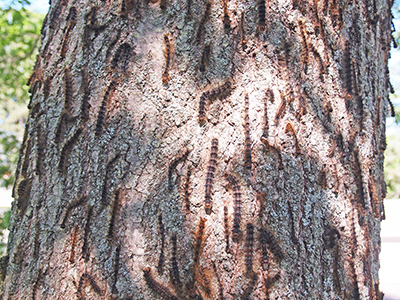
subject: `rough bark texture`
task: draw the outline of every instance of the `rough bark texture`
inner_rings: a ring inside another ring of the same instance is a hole
[[[391,0],[315,1],[308,0],[250,1],[134,1],[56,1],[52,3],[43,28],[43,40],[36,71],[41,75],[31,86],[30,113],[15,186],[10,235],[3,292],[4,299],[241,299],[380,299],[379,282],[380,223],[384,215],[383,151],[385,147],[385,117],[388,105],[388,60],[391,38]]]

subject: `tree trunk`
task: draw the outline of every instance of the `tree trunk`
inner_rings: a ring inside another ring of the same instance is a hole
[[[141,0],[71,2],[55,0],[43,25],[42,45],[31,83],[30,113],[16,177],[8,253],[3,259],[4,299],[379,299],[384,296],[379,290],[380,223],[384,215],[383,151],[385,147],[385,117],[388,106],[388,59],[391,40],[391,0],[319,1],[177,1],[145,2]]]

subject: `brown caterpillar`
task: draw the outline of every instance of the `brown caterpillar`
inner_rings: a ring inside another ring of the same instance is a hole
[[[71,69],[66,67],[64,77],[65,90],[65,94],[64,109],[69,110],[72,102],[72,78]]]
[[[252,168],[252,159],[251,142],[250,133],[249,114],[249,97],[247,93],[245,93],[245,120],[244,124],[245,130],[245,168],[249,170],[253,169]]]
[[[216,170],[218,151],[218,140],[217,138],[213,138],[211,142],[211,150],[209,164],[207,171],[206,181],[205,186],[205,198],[204,203],[206,214],[210,214],[211,213],[212,205],[212,191],[213,187],[215,170]]]
[[[276,239],[271,232],[264,228],[263,227],[260,231],[259,239],[260,245],[261,245],[269,244],[271,251],[275,254],[273,255],[282,260],[286,257],[282,249],[279,245]]]
[[[249,300],[254,299],[250,297],[252,293],[258,278],[257,274],[255,272],[251,272],[251,279],[248,285],[244,291],[242,296],[241,299],[244,300]]]
[[[326,68],[325,63],[317,49],[316,49],[314,45],[311,44],[311,49],[314,55],[318,62],[320,70],[322,74],[326,74]],[[322,77],[321,77],[322,79],[324,78]]]
[[[206,8],[203,16],[199,24],[199,27],[196,36],[196,43],[199,44],[200,44],[204,30],[204,26],[208,19],[210,14],[211,8],[211,2],[207,2],[206,4]]]
[[[102,193],[101,200],[101,204],[103,205],[107,205],[108,203],[108,178],[110,171],[110,169],[114,166],[115,162],[119,159],[120,155],[120,153],[118,153],[107,163],[105,172],[105,176]]]
[[[144,277],[145,280],[148,287],[154,292],[162,298],[168,300],[178,300],[178,298],[170,292],[168,288],[155,281],[151,273],[151,268],[147,267],[143,269]]]
[[[253,272],[253,254],[254,234],[254,225],[250,223],[248,223],[246,227],[246,232],[245,251],[245,257],[246,273],[249,277]]]
[[[66,33],[64,39],[61,49],[61,58],[63,59],[65,58],[68,46],[69,37],[72,30],[75,26],[76,25],[77,11],[75,7],[73,5],[70,10],[67,18],[68,24]]]
[[[82,258],[87,259],[89,259],[89,254],[88,241],[90,230],[90,223],[93,211],[93,207],[89,207],[88,213],[87,215],[85,227],[84,232],[84,236],[82,250]]]
[[[214,272],[216,276],[219,288],[219,300],[223,300],[224,299],[223,292],[223,286],[221,282],[220,277],[218,275],[217,269],[216,265],[214,261],[212,261],[212,264]]]
[[[176,257],[177,247],[177,239],[176,234],[174,234],[171,239],[172,241],[172,252],[171,263],[172,267],[171,272],[172,277],[175,284],[180,287],[182,284],[180,278],[178,265]]]
[[[229,241],[229,234],[228,217],[228,210],[227,206],[224,206],[224,225],[225,231],[226,249],[226,253],[228,253],[230,252]]]
[[[211,286],[210,273],[208,269],[204,267],[199,267],[197,270],[197,283],[198,281],[202,289],[208,297],[211,297],[211,293],[212,291]],[[196,297],[199,298],[199,297],[200,296]]]
[[[161,274],[163,270],[164,258],[164,254],[165,236],[165,231],[164,226],[162,220],[162,216],[161,214],[158,216],[159,228],[161,239],[161,247],[159,259],[157,269],[159,274]]]
[[[44,154],[45,148],[45,137],[44,137],[42,124],[40,121],[37,126],[37,149],[36,168],[36,175],[42,175],[44,170],[44,160],[45,152]]]
[[[190,199],[189,201],[190,194],[190,190],[189,192],[190,185],[191,169],[189,168],[187,172],[186,180],[184,188],[184,201],[187,214],[188,213],[190,213]]]
[[[163,84],[167,84],[168,83],[170,79],[169,72],[171,60],[172,53],[172,49],[171,42],[169,38],[168,33],[166,34],[164,34],[164,43],[165,45],[164,54],[166,62],[165,68],[164,72],[162,76],[162,80]]]
[[[83,130],[81,129],[83,128],[78,128],[74,134],[65,144],[62,150],[60,155],[60,159],[59,163],[58,168],[59,173],[64,173],[65,171],[66,165],[65,167],[67,157],[72,149],[73,146],[77,141],[79,137]]]
[[[103,98],[102,104],[99,111],[97,119],[95,134],[97,136],[99,136],[102,132],[103,126],[106,110],[107,103],[113,92],[115,91],[116,87],[116,81],[113,80],[108,87],[108,88]]]
[[[281,102],[278,108],[277,112],[275,116],[275,124],[277,123],[280,118],[282,118],[282,116],[286,108],[287,103],[286,98],[281,92]]]
[[[117,291],[116,285],[118,278],[119,267],[120,253],[121,247],[119,246],[117,246],[115,256],[114,273],[114,278],[112,287],[111,291],[112,295],[117,295],[118,293],[118,289]]]
[[[227,181],[232,185],[234,193],[234,214],[233,223],[232,236],[232,240],[237,243],[240,237],[241,233],[240,227],[241,213],[241,191],[238,180],[235,176],[229,174],[226,178]]]
[[[199,228],[196,235],[195,254],[194,260],[197,265],[198,259],[199,261],[200,250],[201,248],[204,231],[206,220],[207,219],[200,218],[199,227]]]
[[[258,0],[258,26],[260,31],[262,31],[265,29],[266,19],[266,9],[265,0]]]
[[[132,54],[132,46],[127,43],[122,43],[117,49],[111,63],[113,69],[117,69],[119,65],[123,72],[127,72],[126,71],[128,67],[130,58]]]
[[[67,221],[70,215],[72,209],[76,208],[77,207],[85,202],[86,202],[87,198],[86,196],[81,196],[81,197],[77,199],[72,201],[72,202],[67,205],[66,211],[62,222],[60,225],[61,228],[65,228],[66,221]]]
[[[82,79],[83,93],[80,111],[81,111],[80,115],[81,119],[86,120],[88,119],[89,115],[88,115],[90,107],[89,98],[90,100],[89,80],[88,76],[87,71],[83,69],[82,72]]]
[[[264,279],[264,285],[265,283],[267,297],[266,299],[270,300],[270,295],[272,287],[277,281],[281,278],[280,271],[278,273],[273,276],[268,276],[267,279]]]
[[[169,167],[168,172],[168,189],[171,190],[173,189],[173,183],[172,176],[178,164],[183,161],[186,161],[187,158],[190,153],[190,150],[187,149],[183,155],[177,158],[173,161]]]
[[[247,45],[246,34],[245,28],[244,25],[245,20],[244,19],[244,12],[241,13],[240,26],[240,41],[242,46],[242,50],[245,51]]]
[[[300,32],[302,43],[303,48],[302,53],[302,58],[304,66],[304,70],[307,71],[307,69],[309,62],[309,45],[305,30],[305,27],[302,21],[300,19],[299,21]]]
[[[74,228],[72,235],[71,249],[69,261],[70,263],[74,263],[75,259],[75,249],[78,238],[78,225],[75,225]]]
[[[231,29],[231,25],[230,18],[228,13],[227,2],[229,0],[222,0],[222,5],[224,14],[223,21],[225,31],[227,32]]]
[[[80,278],[78,285],[77,292],[76,294],[78,299],[83,299],[82,290],[84,286],[84,283],[88,281],[90,285],[97,295],[102,296],[104,294],[100,287],[97,284],[93,276],[87,273],[83,273]]]
[[[114,199],[114,201],[112,209],[111,217],[109,225],[109,228],[107,236],[108,238],[112,238],[113,236],[114,230],[114,226],[117,213],[120,207],[120,191],[118,188],[115,192]]]
[[[199,105],[199,122],[201,123],[205,122],[205,120],[206,114],[205,116],[206,103],[207,99],[214,98],[212,97],[217,97],[226,92],[230,89],[231,85],[231,83],[232,82],[228,81],[223,84],[223,85],[219,87],[205,92],[201,95]]]
[[[200,98],[199,105],[199,121],[200,123],[204,123],[205,121],[205,116],[206,118],[205,111],[206,107],[205,109],[207,99],[204,93],[203,93]]]
[[[295,141],[295,153],[296,155],[300,155],[301,153],[300,147],[298,142],[295,130],[292,123],[290,121],[286,123],[285,133],[287,134],[289,133],[294,137]]]
[[[210,59],[211,50],[211,46],[208,44],[209,45],[205,45],[203,51],[200,62],[199,70],[202,72],[204,72],[206,67],[206,64],[207,66]]]

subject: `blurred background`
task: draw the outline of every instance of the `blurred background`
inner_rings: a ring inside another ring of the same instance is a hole
[[[26,84],[32,72],[40,44],[42,22],[49,8],[48,0],[16,0],[0,0],[0,256],[4,255],[6,248],[11,204],[12,200],[11,193],[19,152],[24,130],[24,124],[28,116],[29,88]],[[396,117],[387,117],[387,148],[385,152],[385,176],[387,187],[387,197],[385,201],[386,220],[383,221],[381,234],[382,240],[380,279],[380,288],[385,294],[385,300],[400,300],[400,260],[399,256],[400,250],[400,186],[400,99],[397,95],[400,91],[400,49],[393,42],[389,64],[391,80],[395,93],[389,96],[394,106]],[[400,29],[400,9],[399,0],[396,0],[392,9],[395,28]],[[393,35],[396,41],[400,46],[400,31],[394,31]]]

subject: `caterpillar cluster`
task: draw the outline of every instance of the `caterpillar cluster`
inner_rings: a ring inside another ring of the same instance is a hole
[[[199,122],[201,123],[205,122],[205,117],[206,101],[211,98],[216,97],[224,93],[229,90],[231,86],[231,83],[232,82],[228,81],[223,84],[223,85],[219,87],[205,92],[201,95],[199,105]]]
[[[59,173],[63,173],[65,172],[66,164],[66,160],[73,146],[77,141],[82,132],[83,131],[81,127],[79,128],[78,128],[74,134],[65,144],[62,150],[60,155],[60,159],[59,163],[58,168]]]
[[[182,286],[182,284],[180,278],[178,265],[176,257],[177,249],[177,238],[175,233],[171,238],[172,242],[172,253],[171,262],[172,268],[171,272],[173,279],[174,283],[178,286]]]
[[[200,217],[199,228],[196,235],[195,251],[195,255],[194,260],[196,263],[198,262],[201,248],[202,244],[203,237],[206,220],[207,219],[201,218]]]
[[[170,292],[168,288],[162,285],[156,281],[153,277],[151,273],[151,268],[147,267],[143,269],[144,277],[146,283],[149,288],[163,299],[168,300],[178,300],[178,298]]]
[[[190,212],[190,203],[189,199],[190,195],[190,189],[189,191],[190,185],[191,169],[189,168],[187,172],[186,180],[184,188],[184,201],[187,214],[188,213]]]
[[[226,249],[226,253],[228,253],[230,252],[229,247],[230,249],[229,240],[229,233],[228,216],[228,210],[227,206],[224,206],[224,225],[225,231]]]
[[[90,285],[97,295],[101,296],[104,294],[102,290],[97,284],[93,276],[87,273],[83,273],[80,278],[77,289],[77,293],[76,294],[78,299],[82,299],[83,298],[83,294],[82,291],[86,282],[89,282]]]
[[[44,170],[44,162],[45,152],[44,154],[45,148],[45,139],[43,131],[42,123],[38,123],[37,130],[37,149],[36,168],[36,175],[42,175]]]
[[[164,54],[166,62],[165,68],[164,72],[162,76],[162,80],[163,84],[167,84],[168,83],[170,79],[169,72],[171,62],[172,50],[171,42],[169,38],[168,34],[164,34],[164,43],[165,45]]]
[[[120,153],[118,153],[107,163],[105,173],[105,177],[103,185],[102,193],[101,198],[101,203],[102,205],[106,205],[108,202],[108,181],[110,170],[115,163],[119,158],[120,157]]]
[[[309,45],[305,30],[305,27],[302,21],[300,19],[299,22],[300,32],[302,44],[303,47],[302,52],[302,58],[304,66],[304,70],[306,71],[309,63]]]
[[[165,231],[162,219],[162,215],[161,214],[158,216],[159,228],[161,239],[161,247],[159,259],[157,268],[158,272],[159,273],[161,274],[163,270],[164,259],[164,255],[165,237]]]
[[[206,6],[204,14],[199,24],[199,27],[196,36],[196,43],[199,44],[201,43],[202,36],[204,32],[204,26],[208,19],[210,14],[211,8],[211,2],[207,1]]]
[[[82,248],[82,258],[87,259],[89,258],[89,251],[88,242],[90,230],[90,223],[93,211],[93,207],[89,207],[88,213],[87,215],[85,227],[84,232],[84,236]]]
[[[245,250],[245,256],[246,274],[249,275],[253,273],[253,255],[254,235],[254,225],[250,223],[248,223],[246,227],[246,231]]]
[[[78,225],[75,225],[74,228],[72,235],[71,248],[70,256],[69,261],[70,263],[74,263],[75,259],[75,249],[78,238]]]
[[[218,140],[217,138],[213,138],[211,144],[211,150],[209,163],[207,171],[205,187],[205,197],[204,204],[206,213],[209,214],[211,213],[212,205],[212,191],[213,187],[215,170],[216,170],[218,151]]]
[[[183,155],[177,158],[173,161],[169,167],[168,172],[168,189],[171,190],[173,189],[173,183],[172,176],[178,164],[183,161],[186,161],[187,158],[190,153],[190,151],[188,148]]]
[[[294,137],[295,141],[295,153],[296,155],[300,155],[301,153],[300,147],[298,142],[295,130],[292,123],[290,121],[286,123],[285,133],[287,134],[289,133]]]
[[[229,0],[222,0],[222,5],[224,14],[223,21],[225,31],[227,32],[231,29],[231,25],[230,18],[228,13],[227,2]]]
[[[116,81],[113,80],[108,87],[106,92],[103,98],[103,100],[98,114],[96,126],[95,133],[96,136],[100,136],[101,132],[102,133],[106,110],[107,103],[109,100],[109,99],[116,88]]]
[[[123,43],[118,47],[112,60],[111,63],[113,69],[117,69],[119,67],[121,68],[123,72],[127,72],[126,71],[128,67],[130,58],[132,54],[132,49],[131,45],[127,43]]]
[[[245,168],[249,170],[253,169],[252,168],[252,159],[251,142],[250,133],[249,114],[249,97],[247,93],[245,95],[245,120],[244,124],[245,130]]]
[[[117,246],[115,255],[114,272],[114,278],[112,286],[111,291],[113,295],[117,295],[118,293],[118,289],[117,291],[116,284],[118,279],[119,267],[120,253],[121,247],[119,246]]]
[[[65,228],[66,223],[70,215],[71,211],[71,210],[84,203],[85,201],[86,203],[87,198],[86,196],[82,196],[68,204],[66,208],[64,217],[61,224],[60,225],[61,228]]]
[[[258,24],[260,31],[263,31],[265,29],[266,19],[266,9],[265,0],[258,0]]]
[[[112,238],[113,237],[115,221],[117,213],[120,207],[120,191],[118,188],[115,192],[114,199],[114,201],[112,209],[111,217],[107,236],[108,238]]]
[[[207,65],[210,59],[211,51],[211,47],[208,43],[208,45],[205,45],[203,50],[200,62],[199,70],[202,72],[204,72]]]
[[[278,242],[271,232],[264,228],[263,227],[260,231],[259,240],[261,246],[268,244],[269,245],[271,250],[274,254],[275,256],[281,260],[285,259],[285,255],[282,249],[278,243]]]
[[[226,180],[232,185],[234,193],[234,214],[233,223],[232,236],[232,240],[237,243],[240,237],[241,233],[240,227],[241,213],[241,190],[240,188],[238,179],[233,175],[227,175]]]

